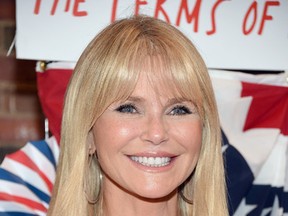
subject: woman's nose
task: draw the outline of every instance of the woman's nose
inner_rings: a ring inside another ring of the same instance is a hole
[[[155,145],[157,145],[167,141],[168,139],[168,125],[164,118],[159,116],[158,116],[155,116],[147,118],[145,125],[142,129],[141,139],[147,142],[149,142]]]

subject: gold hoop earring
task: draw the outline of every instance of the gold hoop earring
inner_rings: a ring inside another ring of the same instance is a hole
[[[88,166],[85,167],[84,186],[84,190],[85,196],[89,204],[95,204],[99,201],[101,192],[102,180],[102,176],[98,162],[98,160],[95,153],[91,154],[93,155],[88,154]],[[89,170],[91,169],[91,165],[93,160],[95,160],[98,172],[96,175],[97,177],[98,175],[98,179],[96,182],[96,187],[94,185],[94,189],[88,188],[90,187],[89,180],[91,178],[96,177],[94,176],[89,177]],[[93,192],[96,188],[97,189],[97,194],[94,198],[93,196]],[[88,193],[92,191],[92,193],[90,194]]]

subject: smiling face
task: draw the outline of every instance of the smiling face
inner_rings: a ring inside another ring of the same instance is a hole
[[[195,168],[199,155],[201,147],[202,131],[202,123],[193,102],[177,97],[175,92],[160,84],[152,84],[147,75],[147,71],[142,70],[134,90],[127,100],[123,101],[117,101],[111,104],[97,120],[92,130],[95,145],[100,165],[105,175],[103,180],[104,193],[111,194],[114,196],[127,194],[148,199],[154,199],[163,198],[172,195],[176,196],[175,189],[187,179]]]

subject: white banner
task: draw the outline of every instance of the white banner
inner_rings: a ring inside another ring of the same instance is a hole
[[[241,69],[258,70],[288,70],[288,0],[282,0],[166,0],[16,0],[17,32],[16,44],[17,58],[24,59],[67,61],[76,61],[87,44],[102,28],[116,19],[137,14],[146,14],[166,21],[177,27],[185,33],[195,44],[204,58],[209,68]]]

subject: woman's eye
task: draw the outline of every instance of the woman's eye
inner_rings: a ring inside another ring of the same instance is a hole
[[[188,108],[185,106],[177,106],[173,108],[170,113],[172,115],[185,115],[190,114],[192,113],[189,108]]]
[[[130,104],[123,104],[125,105],[121,105],[115,110],[122,113],[136,113],[137,111],[137,110],[134,105]]]

